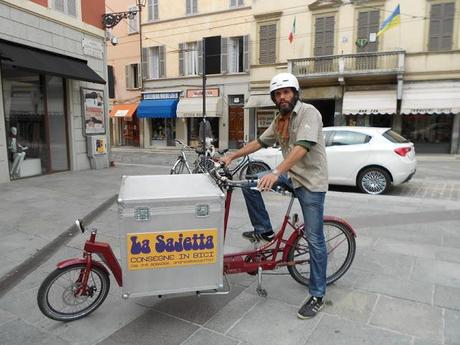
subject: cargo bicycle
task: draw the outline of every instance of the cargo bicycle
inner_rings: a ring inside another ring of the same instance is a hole
[[[72,321],[85,317],[97,309],[105,300],[110,288],[110,271],[119,287],[133,282],[124,281],[121,266],[108,243],[96,241],[97,229],[92,228],[89,239],[85,243],[82,257],[65,260],[57,264],[57,268],[46,277],[39,289],[37,297],[38,306],[44,315],[57,321]],[[221,254],[221,264],[216,272],[226,279],[227,274],[246,273],[257,276],[257,293],[261,296],[266,296],[267,292],[262,286],[262,273],[280,268],[287,267],[288,273],[299,283],[307,286],[309,282],[309,253],[308,244],[303,235],[304,228],[297,214],[290,214],[295,197],[295,192],[287,187],[283,189],[278,189],[273,192],[290,195],[290,200],[281,225],[271,242],[264,244],[256,243],[253,248],[234,253]],[[347,222],[337,217],[324,216],[324,230],[328,253],[327,284],[333,283],[345,274],[352,264],[356,252],[355,231]],[[223,240],[226,235],[233,189],[238,188],[248,188],[257,182],[253,180],[233,181],[230,173],[220,166],[213,169],[206,175],[186,175],[202,179],[211,179],[223,193],[224,200],[223,229]],[[194,291],[198,294],[225,294],[230,292],[230,284],[226,280],[226,287],[222,284],[218,288]],[[177,250],[192,246],[192,240],[183,239],[187,231],[183,231],[177,236],[181,240],[173,242]],[[179,276],[188,270],[193,270],[193,265],[182,268],[181,274],[169,275],[169,279],[178,280],[187,285],[187,279],[181,281]],[[81,221],[77,220],[76,225],[83,234],[86,230]],[[203,235],[201,243],[195,237],[193,245],[205,247]],[[143,243],[137,242],[131,247],[141,251]],[[185,285],[182,290],[180,286],[178,292],[193,291]],[[159,241],[163,249],[167,245],[165,241]],[[159,267],[158,272],[166,270]],[[154,293],[159,296],[164,293]],[[96,255],[102,260],[97,260]]]

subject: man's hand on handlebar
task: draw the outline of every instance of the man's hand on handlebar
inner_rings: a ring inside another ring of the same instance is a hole
[[[233,157],[232,159],[231,155],[227,155],[223,157],[221,157],[219,158],[219,162],[221,162],[226,166],[227,166],[233,161]]]
[[[258,182],[257,187],[260,191],[266,191],[271,190],[273,186],[278,179],[278,176],[274,174],[270,173],[268,173],[260,178]]]

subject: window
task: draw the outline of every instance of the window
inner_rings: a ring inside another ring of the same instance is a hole
[[[165,46],[156,46],[158,47],[143,48],[143,77],[146,79],[157,79],[165,77]]]
[[[235,7],[244,6],[244,0],[230,0],[230,7]]]
[[[107,69],[108,73],[107,72],[108,78],[107,77],[108,84],[109,98],[115,98],[115,84],[114,71],[113,66],[109,65],[107,65]]]
[[[319,56],[332,55],[334,52],[334,46],[335,16],[324,16],[322,17],[316,17],[315,22],[315,35],[314,56]]]
[[[389,130],[385,132],[381,135],[391,142],[396,143],[408,143],[409,141],[397,133],[391,130]]]
[[[136,12],[136,14],[132,19],[128,19],[128,34],[136,33],[139,32],[139,26],[138,15]],[[138,11],[138,7],[134,5],[135,6],[130,6],[128,9],[128,11]]]
[[[220,36],[215,36],[213,37],[208,37],[204,38],[205,46],[205,59],[206,59],[205,63],[206,69],[205,74],[221,74],[221,56],[222,44]]]
[[[276,53],[277,49],[276,45],[277,45],[276,39],[277,31],[277,23],[271,23],[269,24],[260,24],[259,29],[259,64],[271,64],[276,62]]]
[[[139,64],[135,63],[135,64],[126,65],[125,67],[125,71],[126,87],[128,89],[139,88],[141,83],[140,79],[139,70]]]
[[[333,136],[331,146],[340,145],[351,145],[362,144],[366,143],[370,141],[371,137],[365,134],[349,131],[336,131]]]
[[[77,5],[76,0],[53,0],[53,8],[58,11],[61,12],[70,16],[76,17],[77,15]]]
[[[148,5],[147,3],[148,11],[148,21],[151,21],[156,20],[159,18],[158,7],[158,0],[148,0]]]
[[[379,10],[372,10],[368,11],[359,12],[358,17],[358,26],[357,39],[367,39],[368,41],[366,45],[362,47],[358,46],[357,52],[377,52],[377,40],[374,42],[370,42],[369,39],[371,33],[377,33],[379,30],[379,22],[380,18],[379,14]]]
[[[192,42],[184,43],[179,44],[179,75],[184,76],[193,75],[197,75],[202,73],[202,44],[201,40],[196,42]]]
[[[450,3],[431,4],[429,36],[428,51],[452,50],[454,18],[455,14],[455,2],[448,2]]]
[[[240,37],[222,38],[222,72],[228,71],[228,73],[235,73],[244,72],[248,70],[248,36],[238,36]]]
[[[186,13],[187,15],[196,14],[197,12],[197,0],[186,0]]]

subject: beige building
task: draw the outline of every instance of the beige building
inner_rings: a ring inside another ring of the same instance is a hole
[[[256,43],[255,52],[251,56],[251,91],[248,104],[251,108],[250,119],[254,118],[259,133],[273,116],[274,111],[267,93],[269,78],[277,72],[290,71],[299,78],[302,90],[301,99],[314,105],[322,112],[324,125],[358,125],[391,127],[415,143],[417,152],[459,152],[460,94],[460,1],[456,0],[357,1],[328,0],[324,1],[291,1],[286,5],[274,0],[253,1],[252,8],[255,22],[250,33]],[[376,37],[380,26],[392,13],[400,3],[400,23]],[[288,37],[295,20],[294,40],[290,44]]]
[[[112,55],[109,48],[109,65],[115,65],[116,102],[128,103],[143,94],[138,109],[140,146],[172,146],[174,137],[196,145],[199,125],[202,114],[202,70],[206,64],[206,114],[210,119],[213,134],[220,147],[238,148],[244,141],[253,139],[265,129],[276,112],[268,94],[268,82],[275,73],[290,71],[300,79],[302,100],[314,105],[322,112],[324,125],[358,125],[391,127],[415,143],[418,152],[459,152],[460,103],[460,0],[351,1],[347,0],[292,0],[284,3],[276,0],[190,0],[178,1],[148,0],[142,12],[142,66],[139,65],[139,36],[124,24],[112,32],[119,37],[120,55]],[[399,5],[399,24],[378,35],[380,27]],[[113,6],[113,10],[126,10],[131,6],[127,3],[122,8]],[[293,40],[287,39],[292,30]]]

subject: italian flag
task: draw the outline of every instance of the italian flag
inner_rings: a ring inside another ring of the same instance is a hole
[[[296,18],[295,16],[292,24],[291,30],[288,36],[288,39],[290,43],[292,43],[294,39],[295,30],[296,22]]]

